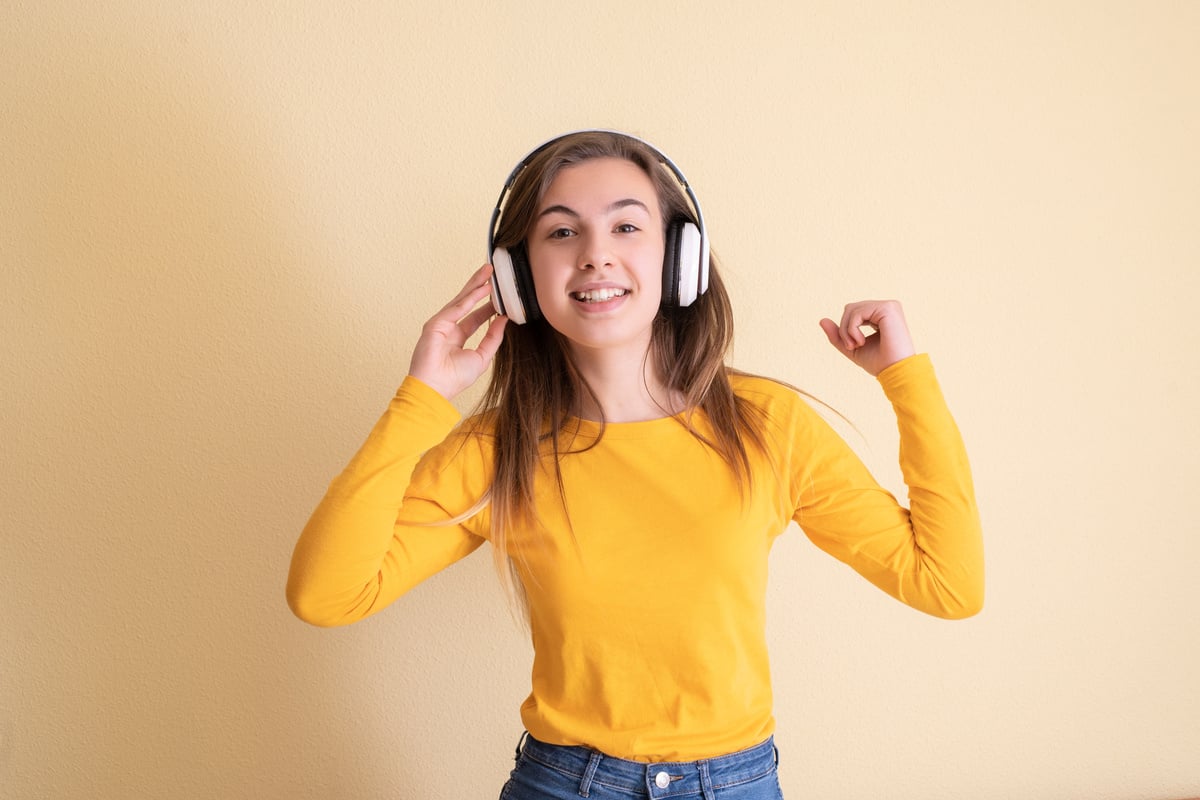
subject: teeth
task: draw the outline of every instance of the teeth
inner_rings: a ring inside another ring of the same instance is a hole
[[[573,296],[578,300],[589,303],[603,302],[627,294],[625,289],[608,288],[600,289],[573,293]]]

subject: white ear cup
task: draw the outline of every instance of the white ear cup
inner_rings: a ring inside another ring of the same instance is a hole
[[[506,248],[496,248],[492,254],[493,271],[491,278],[492,288],[491,299],[493,307],[499,314],[504,314],[515,324],[524,324],[526,320],[525,311],[518,292],[512,260]]]
[[[703,253],[705,243],[699,229],[695,224],[688,222],[683,225],[680,232],[678,269],[679,273],[677,296],[676,300],[679,306],[690,306],[703,291],[707,283],[707,254]]]

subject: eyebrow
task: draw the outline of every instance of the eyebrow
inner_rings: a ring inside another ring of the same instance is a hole
[[[632,198],[626,198],[614,202],[605,209],[605,213],[610,213],[631,206],[636,206],[641,208],[649,215],[649,208],[642,201]],[[580,218],[578,212],[564,205],[550,206],[538,213],[538,219],[553,213],[562,213],[575,218]]]

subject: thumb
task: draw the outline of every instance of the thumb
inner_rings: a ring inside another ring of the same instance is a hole
[[[820,325],[831,345],[844,354],[849,354],[844,342],[842,341],[838,324],[829,318],[824,318],[820,321]]]

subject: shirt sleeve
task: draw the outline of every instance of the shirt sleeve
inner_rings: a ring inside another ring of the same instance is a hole
[[[964,618],[982,609],[984,589],[982,532],[969,464],[962,438],[947,407],[927,355],[917,355],[888,367],[877,377],[896,413],[900,442],[900,467],[908,489],[910,508],[905,508],[880,486],[844,441],[814,411],[797,442],[804,468],[794,471],[793,494],[801,499],[794,518],[815,545],[844,562],[876,586],[906,604],[941,618]]]
[[[485,541],[464,524],[445,523],[458,512],[442,507],[431,487],[437,481],[414,479],[414,473],[433,473],[454,484],[450,470],[470,470],[469,455],[477,452],[452,441],[451,430],[459,420],[458,411],[435,391],[413,377],[408,377],[347,467],[335,478],[305,527],[293,552],[287,586],[287,600],[295,615],[312,624],[326,626],[348,624],[377,612],[421,581],[473,552]],[[409,488],[421,482],[423,498],[409,497]],[[428,470],[425,462],[440,459],[438,469]],[[447,448],[458,446],[451,457],[446,455]]]

